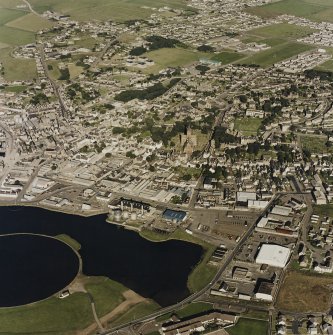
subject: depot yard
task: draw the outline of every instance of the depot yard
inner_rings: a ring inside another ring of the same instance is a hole
[[[258,15],[265,18],[269,18],[284,14],[286,14],[304,17],[312,20],[319,21],[326,21],[333,22],[333,4],[331,0],[283,0],[276,2],[258,7],[248,8],[247,11],[253,14]]]
[[[303,52],[313,49],[312,46],[299,43],[294,43],[292,42],[290,43],[281,44],[264,51],[262,51],[249,57],[244,60],[242,60],[238,63],[245,64],[253,64],[258,65],[264,67],[268,67],[276,63],[281,61],[292,57]]]
[[[208,211],[203,209],[191,212],[192,221],[191,228],[192,232],[204,232],[207,239],[215,239],[217,238],[225,243],[227,247],[234,245],[237,238],[241,236],[246,231],[248,226],[255,221],[257,217],[257,213],[243,212],[232,212],[216,210],[211,209]]]
[[[280,290],[277,300],[277,307],[282,310],[293,312],[325,312],[330,308],[331,302],[331,289],[328,287],[332,286],[332,278],[328,276],[313,274],[307,274],[303,272],[293,271],[287,272],[287,274]]]

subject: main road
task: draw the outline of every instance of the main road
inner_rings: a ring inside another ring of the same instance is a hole
[[[199,291],[194,293],[183,300],[175,304],[161,309],[149,315],[124,324],[110,329],[99,334],[106,335],[115,333],[137,324],[149,321],[170,312],[172,312],[183,307],[185,305],[189,304],[194,301],[198,299],[206,293],[219,281],[222,274],[226,269],[233,259],[241,247],[247,240],[254,230],[257,222],[253,222],[247,231],[242,237],[236,246],[232,251],[228,253],[225,260],[223,264],[214,277],[211,282]],[[274,196],[266,207],[264,213],[267,209],[275,199]]]

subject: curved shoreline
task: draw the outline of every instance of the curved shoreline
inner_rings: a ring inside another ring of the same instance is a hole
[[[189,235],[181,230],[181,234],[182,233],[187,235],[181,236],[173,236],[174,232],[164,238],[160,239],[149,238],[149,236],[145,236],[142,230],[138,229],[133,229],[125,224],[120,224],[112,220],[108,220],[108,217],[106,217],[104,222],[130,230],[136,232],[140,237],[150,242],[155,243],[173,241],[180,241],[193,244],[202,247],[202,254],[201,258],[198,263],[193,266],[187,278],[187,282],[186,286],[190,294],[200,290],[201,286],[200,281],[201,274],[200,273],[201,267],[206,269],[206,267],[214,246],[194,236]],[[75,216],[86,217],[91,217],[99,215],[106,215],[110,212],[105,209],[94,212],[90,212],[86,213],[82,210],[76,211],[68,211],[58,208],[50,207],[38,204],[24,203],[15,204],[11,203],[6,203],[0,202],[0,207],[25,207],[38,208],[49,211],[59,213]],[[212,277],[211,273],[207,276]],[[65,243],[64,241],[61,242]]]
[[[22,304],[13,306],[0,306],[0,309],[12,309],[20,307],[26,307],[40,302],[45,301],[56,295],[58,295],[65,289],[73,284],[82,273],[82,259],[80,254],[70,245],[64,241],[55,237],[56,236],[51,236],[43,234],[30,233],[26,233],[22,232],[24,233],[15,233],[1,234],[0,237],[20,236],[23,235],[34,236],[52,239],[64,244],[68,247],[74,252],[77,257],[79,261],[79,265],[75,277],[63,288],[53,293],[47,297],[42,299],[36,300],[32,302],[26,304]]]

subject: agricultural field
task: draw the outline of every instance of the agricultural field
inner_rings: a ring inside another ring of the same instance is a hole
[[[303,272],[293,271],[289,271],[279,293],[277,300],[277,307],[282,310],[286,310],[292,312],[313,312],[311,313],[320,312],[325,312],[330,308],[331,302],[331,293],[332,277],[315,274],[307,274]]]
[[[333,2],[330,0],[284,0],[272,3],[263,6],[248,8],[247,11],[253,14],[258,15],[265,18],[269,18],[284,14],[288,14],[307,18],[312,20],[319,21],[326,21],[333,22]]]
[[[41,13],[47,10],[51,10],[69,15],[75,20],[82,21],[87,21],[92,18],[99,20],[109,20],[109,19],[120,22],[136,19],[145,19],[149,17],[153,11],[149,8],[142,8],[143,6],[152,7],[152,8],[168,6],[172,8],[186,8],[185,0],[131,0],[127,1],[117,0],[112,0],[108,1],[102,0],[74,0],[70,1],[66,0],[30,0],[31,4],[37,12]]]
[[[17,19],[22,16],[25,15],[25,12],[18,10],[11,9],[1,8],[0,13],[0,26],[4,25],[9,22],[13,20]]]
[[[4,67],[4,75],[5,79],[10,81],[21,80],[31,80],[37,76],[36,64],[34,60],[26,59],[19,59],[13,58],[10,54],[12,50],[11,48],[0,49],[0,61]]]
[[[22,6],[22,1],[20,0],[0,0],[0,8],[14,9],[18,7],[16,6]]]
[[[4,43],[8,46],[14,46],[23,45],[27,44],[32,43],[35,41],[35,37],[34,33],[17,29],[6,26],[0,26],[0,43]]]
[[[7,23],[8,28],[9,27],[33,32],[37,32],[43,29],[50,28],[54,25],[48,20],[36,15],[32,13],[27,14]]]
[[[253,35],[257,37],[270,38],[292,39],[295,40],[299,38],[307,36],[317,31],[308,27],[299,26],[291,24],[285,23],[281,23],[279,24],[275,24],[268,26],[255,29],[246,32],[247,35]]]
[[[240,59],[245,57],[245,55],[240,53],[234,52],[230,52],[224,51],[212,57],[212,61],[213,60],[219,61],[221,64],[225,65],[236,61]]]
[[[251,319],[249,318],[240,318],[236,324],[235,326],[226,329],[229,334],[232,335],[267,335],[268,323],[267,321]]]
[[[313,49],[313,46],[306,45],[299,43],[285,43],[276,46],[264,51],[260,52],[249,57],[244,60],[240,61],[241,64],[255,64],[264,67],[268,67],[276,63],[292,57],[303,52]]]
[[[159,71],[167,67],[179,67],[187,65],[200,60],[202,58],[209,58],[210,54],[188,50],[180,48],[164,48],[152,51],[143,55],[156,62],[154,63],[156,64],[144,70],[144,72],[154,73]]]
[[[235,119],[234,125],[234,129],[239,131],[243,133],[245,136],[256,135],[259,128],[262,122],[262,120],[258,118],[252,117],[246,117],[242,118],[239,118]]]

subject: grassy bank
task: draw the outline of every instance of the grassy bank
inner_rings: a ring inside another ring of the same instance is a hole
[[[87,293],[79,292],[81,293],[74,293],[64,299],[60,299],[56,297],[52,297],[43,301],[24,306],[9,308],[0,308],[0,334],[23,334],[27,333],[32,334],[43,334],[47,333],[58,334],[69,334],[74,333],[88,326],[94,322],[90,301],[90,299]],[[127,289],[126,287],[105,277],[85,277],[81,279],[84,286],[87,291],[93,297],[98,316],[100,317],[110,312],[125,300],[123,294]]]
[[[207,285],[213,278],[217,271],[217,267],[207,264],[210,258],[216,247],[192,235],[188,234],[184,231],[180,229],[178,229],[171,234],[167,235],[147,230],[141,231],[140,234],[142,237],[154,242],[160,242],[174,239],[176,240],[180,240],[200,245],[204,249],[204,253],[202,258],[200,262],[193,270],[189,276],[187,285],[191,293],[198,291]]]
[[[61,299],[53,297],[44,301],[32,304],[28,306],[23,306],[12,308],[4,308],[0,309],[0,333],[6,334],[13,333],[20,334],[29,333],[34,334],[52,332],[68,332],[77,330],[85,327],[94,322],[88,295],[84,293],[75,293],[65,299]]]
[[[112,327],[126,323],[144,316],[148,315],[159,309],[160,307],[158,304],[152,301],[145,301],[136,305],[131,308],[126,312],[119,317],[117,318],[110,324]]]
[[[124,301],[123,293],[128,289],[121,284],[110,279],[105,277],[89,277],[85,285],[85,289],[93,296],[97,313],[100,318],[111,311]]]
[[[195,303],[192,303],[183,308],[176,311],[165,314],[157,318],[156,321],[161,322],[163,322],[169,319],[174,314],[175,314],[181,319],[187,318],[187,317],[198,314],[206,312],[213,309],[213,305],[209,303],[199,302]]]
[[[81,249],[81,244],[79,242],[72,238],[68,235],[64,234],[60,234],[60,235],[55,236],[55,238],[62,241],[70,246],[75,250],[77,251]]]

